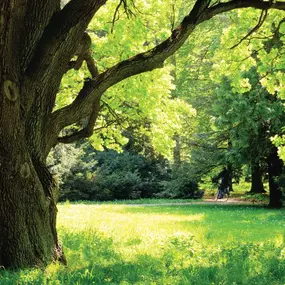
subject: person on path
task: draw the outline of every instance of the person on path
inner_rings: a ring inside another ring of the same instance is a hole
[[[218,195],[218,199],[222,199],[223,197],[224,192],[226,192],[226,191],[229,186],[229,182],[230,176],[229,172],[225,166],[222,171],[213,179],[216,181],[222,180],[221,181],[219,184],[219,188],[218,186],[219,191]]]

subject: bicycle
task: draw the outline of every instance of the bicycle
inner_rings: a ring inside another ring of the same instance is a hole
[[[221,188],[219,187],[217,192],[216,192],[214,196],[214,200],[217,201],[225,202],[229,199],[230,195],[229,187],[223,188]],[[221,195],[222,193],[222,197],[220,197]]]

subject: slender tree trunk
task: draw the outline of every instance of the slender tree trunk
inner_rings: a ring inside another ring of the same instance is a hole
[[[230,193],[231,192],[233,192],[233,170],[232,163],[228,162],[227,163],[228,179],[228,183]],[[228,150],[229,152],[232,148],[232,143],[230,139],[228,141]]]
[[[233,170],[232,165],[231,163],[227,163],[227,169],[229,177],[228,180],[229,191],[232,192],[233,192]]]
[[[175,145],[173,149],[173,154],[174,168],[178,169],[181,165],[181,138],[179,134],[177,133],[175,133],[173,137],[173,139],[175,143]],[[170,59],[171,63],[173,66],[173,68],[171,72],[171,77],[172,75],[173,79],[172,81],[174,85],[177,85],[177,74],[176,69],[177,67],[176,54],[172,55]],[[174,27],[175,25],[175,20],[174,16],[171,20],[171,26]],[[177,94],[175,94],[175,90],[173,90],[171,96],[172,94],[172,98],[176,98],[177,96]]]
[[[283,163],[281,159],[280,159],[278,155],[277,148],[273,147],[271,152],[268,158],[268,169],[269,181],[270,199],[269,206],[271,207],[278,208],[282,206],[282,195],[281,188],[279,184],[278,179],[282,173]]]
[[[175,134],[173,140],[174,138],[175,144],[173,151],[174,167],[179,168],[181,165],[181,147],[180,136],[177,134]]]
[[[251,167],[251,188],[250,192],[253,193],[265,193],[264,186],[262,180],[262,176],[260,167],[259,163],[253,163]]]

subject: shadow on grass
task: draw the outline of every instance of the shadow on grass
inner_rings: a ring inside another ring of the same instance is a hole
[[[136,236],[130,231],[129,236],[124,240],[119,238],[116,242],[105,233],[92,228],[81,230],[77,229],[61,228],[59,230],[68,261],[68,266],[54,265],[48,266],[44,271],[39,269],[18,272],[0,271],[0,284],[89,284],[144,284],[200,284],[274,284],[278,285],[285,284],[285,253],[284,234],[278,242],[270,243],[265,241],[273,232],[284,233],[285,219],[284,210],[265,210],[259,206],[227,205],[178,205],[180,206],[136,207],[121,207],[115,211],[124,214],[131,214],[127,219],[132,219],[140,214],[148,226],[151,217],[155,214],[160,218],[159,223],[171,224],[174,230],[181,228],[184,235],[173,235],[173,231],[159,237],[161,239],[158,245],[154,239],[153,244],[145,244],[144,236]],[[198,227],[202,228],[205,241],[203,245],[194,232]],[[202,217],[198,219],[188,219],[190,215]],[[232,234],[232,240],[228,239],[227,233]],[[193,228],[194,238],[189,235]],[[141,246],[145,246],[146,250],[140,251]],[[252,235],[247,239],[247,233]],[[264,243],[254,243],[258,240]],[[115,212],[113,217],[116,222]]]
[[[278,246],[271,243],[262,245],[237,243],[230,243],[210,251],[208,249],[199,247],[193,240],[186,237],[175,237],[166,241],[159,256],[138,253],[133,256],[125,257],[117,251],[115,245],[112,240],[95,231],[91,232],[72,233],[62,230],[62,235],[69,263],[67,267],[59,265],[50,265],[45,271],[35,270],[16,272],[0,271],[0,284],[103,284],[119,284],[123,285],[130,284],[188,284],[248,284],[285,284],[285,256],[284,243]]]

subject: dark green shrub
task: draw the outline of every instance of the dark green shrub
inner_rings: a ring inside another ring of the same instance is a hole
[[[166,160],[162,159],[147,158],[136,153],[125,151],[121,153],[111,150],[103,151],[99,152],[90,147],[83,149],[82,147],[79,149],[74,146],[61,146],[54,151],[53,156],[49,159],[50,163],[50,168],[57,174],[60,187],[59,200],[62,201],[68,200],[72,201],[81,200],[97,200],[102,201],[120,199],[132,199],[158,197],[177,198],[201,198],[203,194],[198,188],[198,181],[195,177],[191,168],[186,164],[172,171],[171,170]]]
[[[59,199],[62,201],[67,200],[73,201],[78,200],[104,200],[125,199],[146,198],[153,197],[154,194],[163,190],[160,180],[168,175],[168,170],[167,165],[163,165],[164,161],[153,160],[147,159],[141,155],[135,153],[125,152],[119,153],[115,151],[111,150],[100,152],[88,149],[76,158],[69,163],[64,162],[68,159],[63,158],[63,164],[55,164],[52,169],[56,169],[59,177],[60,189]],[[74,158],[73,153],[69,157]],[[58,157],[58,149],[56,155]]]
[[[199,190],[198,179],[193,173],[194,173],[192,169],[189,165],[185,164],[180,167],[175,169],[172,173],[171,180],[162,182],[164,187],[164,191],[163,191],[157,195],[158,197],[173,198],[186,198],[195,199],[203,197],[204,192]]]

